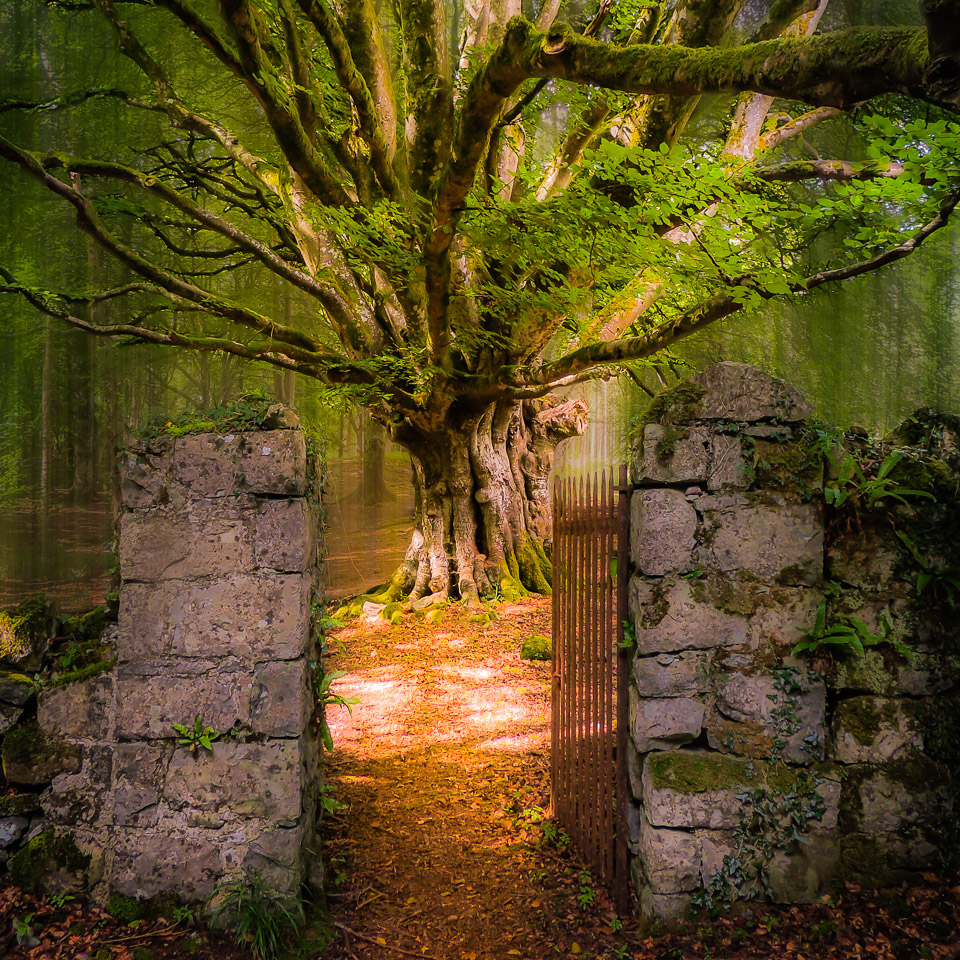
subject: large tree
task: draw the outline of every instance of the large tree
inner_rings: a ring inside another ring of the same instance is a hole
[[[352,393],[412,456],[419,509],[409,552],[390,584],[391,595],[483,596],[506,577],[536,591],[550,588],[548,478],[556,443],[582,430],[586,407],[553,391],[598,376],[639,375],[639,365],[664,359],[678,340],[742,309],[865,273],[907,255],[946,223],[959,197],[960,0],[921,0],[917,25],[819,31],[829,0],[603,0],[589,9],[542,0],[44,0],[70,16],[97,16],[128,67],[119,80],[63,89],[54,97],[0,101],[0,154],[73,208],[78,227],[129,271],[124,282],[102,290],[50,292],[0,264],[0,291],[24,296],[41,312],[98,335],[233,355],[292,370]],[[104,144],[101,156],[72,156],[51,143],[19,143],[9,119],[27,112],[82,109],[105,98],[143,114],[144,143]],[[293,309],[282,321],[250,296],[227,296],[217,277],[257,268],[288,286]],[[842,124],[849,155],[824,156],[810,144],[822,124]],[[123,323],[102,320],[108,302],[123,302]]]

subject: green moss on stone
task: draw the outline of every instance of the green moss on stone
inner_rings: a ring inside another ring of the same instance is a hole
[[[106,660],[100,660],[82,667],[59,674],[53,677],[50,682],[50,686],[61,688],[110,671],[116,666],[116,657]]]
[[[0,796],[0,817],[25,817],[40,811],[39,795],[28,793]]]
[[[647,760],[653,787],[670,789],[683,793],[696,793],[712,790],[728,789],[751,781],[750,768],[746,760],[722,754],[690,751],[652,753]]]
[[[705,393],[705,388],[687,379],[669,390],[661,392],[654,398],[643,416],[637,432],[641,434],[644,423],[669,421],[673,422],[696,419],[699,412],[699,405]]]
[[[550,660],[552,656],[552,640],[545,636],[536,634],[524,639],[521,646],[520,655],[521,659],[527,660],[546,661]]]
[[[0,660],[5,659],[12,662],[21,661],[40,645],[50,634],[54,609],[51,603],[42,596],[35,596],[27,599],[17,606],[0,612]]]
[[[822,486],[823,474],[823,461],[821,456],[812,456],[811,452],[805,444],[794,442],[774,442],[757,438],[755,442],[753,457],[756,484],[761,487],[775,486],[780,488],[794,491],[798,494],[803,495]]]
[[[867,746],[872,745],[882,729],[896,727],[898,712],[896,701],[864,697],[844,701],[838,709],[838,723],[843,730],[851,734],[860,745]]]
[[[108,914],[120,923],[127,924],[144,919],[147,914],[147,907],[141,900],[123,895],[115,892],[109,899],[106,905],[106,910]]]
[[[82,873],[89,866],[90,858],[78,849],[72,837],[68,834],[56,835],[53,830],[47,830],[34,838],[11,858],[8,864],[10,876],[14,883],[25,892],[36,894],[42,892],[44,879],[48,873],[59,870],[77,874]]]
[[[2,762],[4,774],[15,782],[20,782],[8,775],[8,769],[15,767],[39,770],[46,768],[59,772],[64,766],[74,766],[79,770],[79,751],[75,746],[50,738],[34,723],[7,732],[2,741]]]

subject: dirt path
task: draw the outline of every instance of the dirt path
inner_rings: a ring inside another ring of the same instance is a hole
[[[342,696],[359,698],[351,717],[343,708],[330,714],[335,751],[328,759],[327,779],[335,796],[347,805],[326,842],[326,861],[332,877],[343,877],[331,900],[336,921],[369,939],[347,933],[338,956],[363,958],[402,955],[379,944],[442,960],[481,960],[519,957],[533,959],[596,950],[598,936],[611,935],[612,907],[600,892],[581,885],[579,869],[565,852],[543,845],[540,821],[549,796],[549,664],[520,661],[521,639],[534,633],[549,634],[550,601],[536,600],[499,608],[500,620],[482,626],[451,610],[436,627],[407,617],[400,627],[361,625],[342,629],[336,637],[343,649],[328,665],[348,672],[335,687]]]

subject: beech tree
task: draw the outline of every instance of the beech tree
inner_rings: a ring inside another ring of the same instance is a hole
[[[98,16],[128,67],[122,83],[77,86],[52,99],[0,102],[0,127],[13,113],[78,109],[103,98],[143,114],[146,143],[103,145],[102,156],[72,156],[53,143],[24,143],[0,134],[0,155],[73,208],[78,228],[129,271],[126,281],[103,290],[50,292],[0,264],[0,292],[23,296],[41,312],[99,336],[229,354],[316,378],[362,402],[413,458],[418,509],[411,545],[383,597],[459,596],[472,601],[506,583],[546,593],[550,584],[548,479],[556,443],[583,430],[586,406],[555,391],[595,377],[656,375],[677,341],[743,309],[867,273],[908,255],[946,224],[960,196],[960,0],[921,0],[917,26],[819,30],[829,0],[602,0],[591,9],[538,0],[45,0],[73,16]],[[255,268],[288,285],[295,308],[282,321],[257,302],[225,295],[216,277]],[[818,124],[847,123],[854,156],[822,156],[808,143]],[[123,303],[122,322],[104,322],[92,306]]]

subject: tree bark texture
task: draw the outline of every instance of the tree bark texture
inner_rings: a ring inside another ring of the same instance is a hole
[[[418,429],[409,424],[393,438],[409,450],[413,461],[416,496],[416,525],[406,556],[379,599],[387,599],[459,596],[468,601],[497,594],[550,593],[552,574],[550,558],[552,551],[549,481],[556,446],[563,440],[581,434],[586,423],[586,404],[581,400],[567,400],[551,397],[535,401],[504,401],[465,409],[451,408],[444,423]]]

